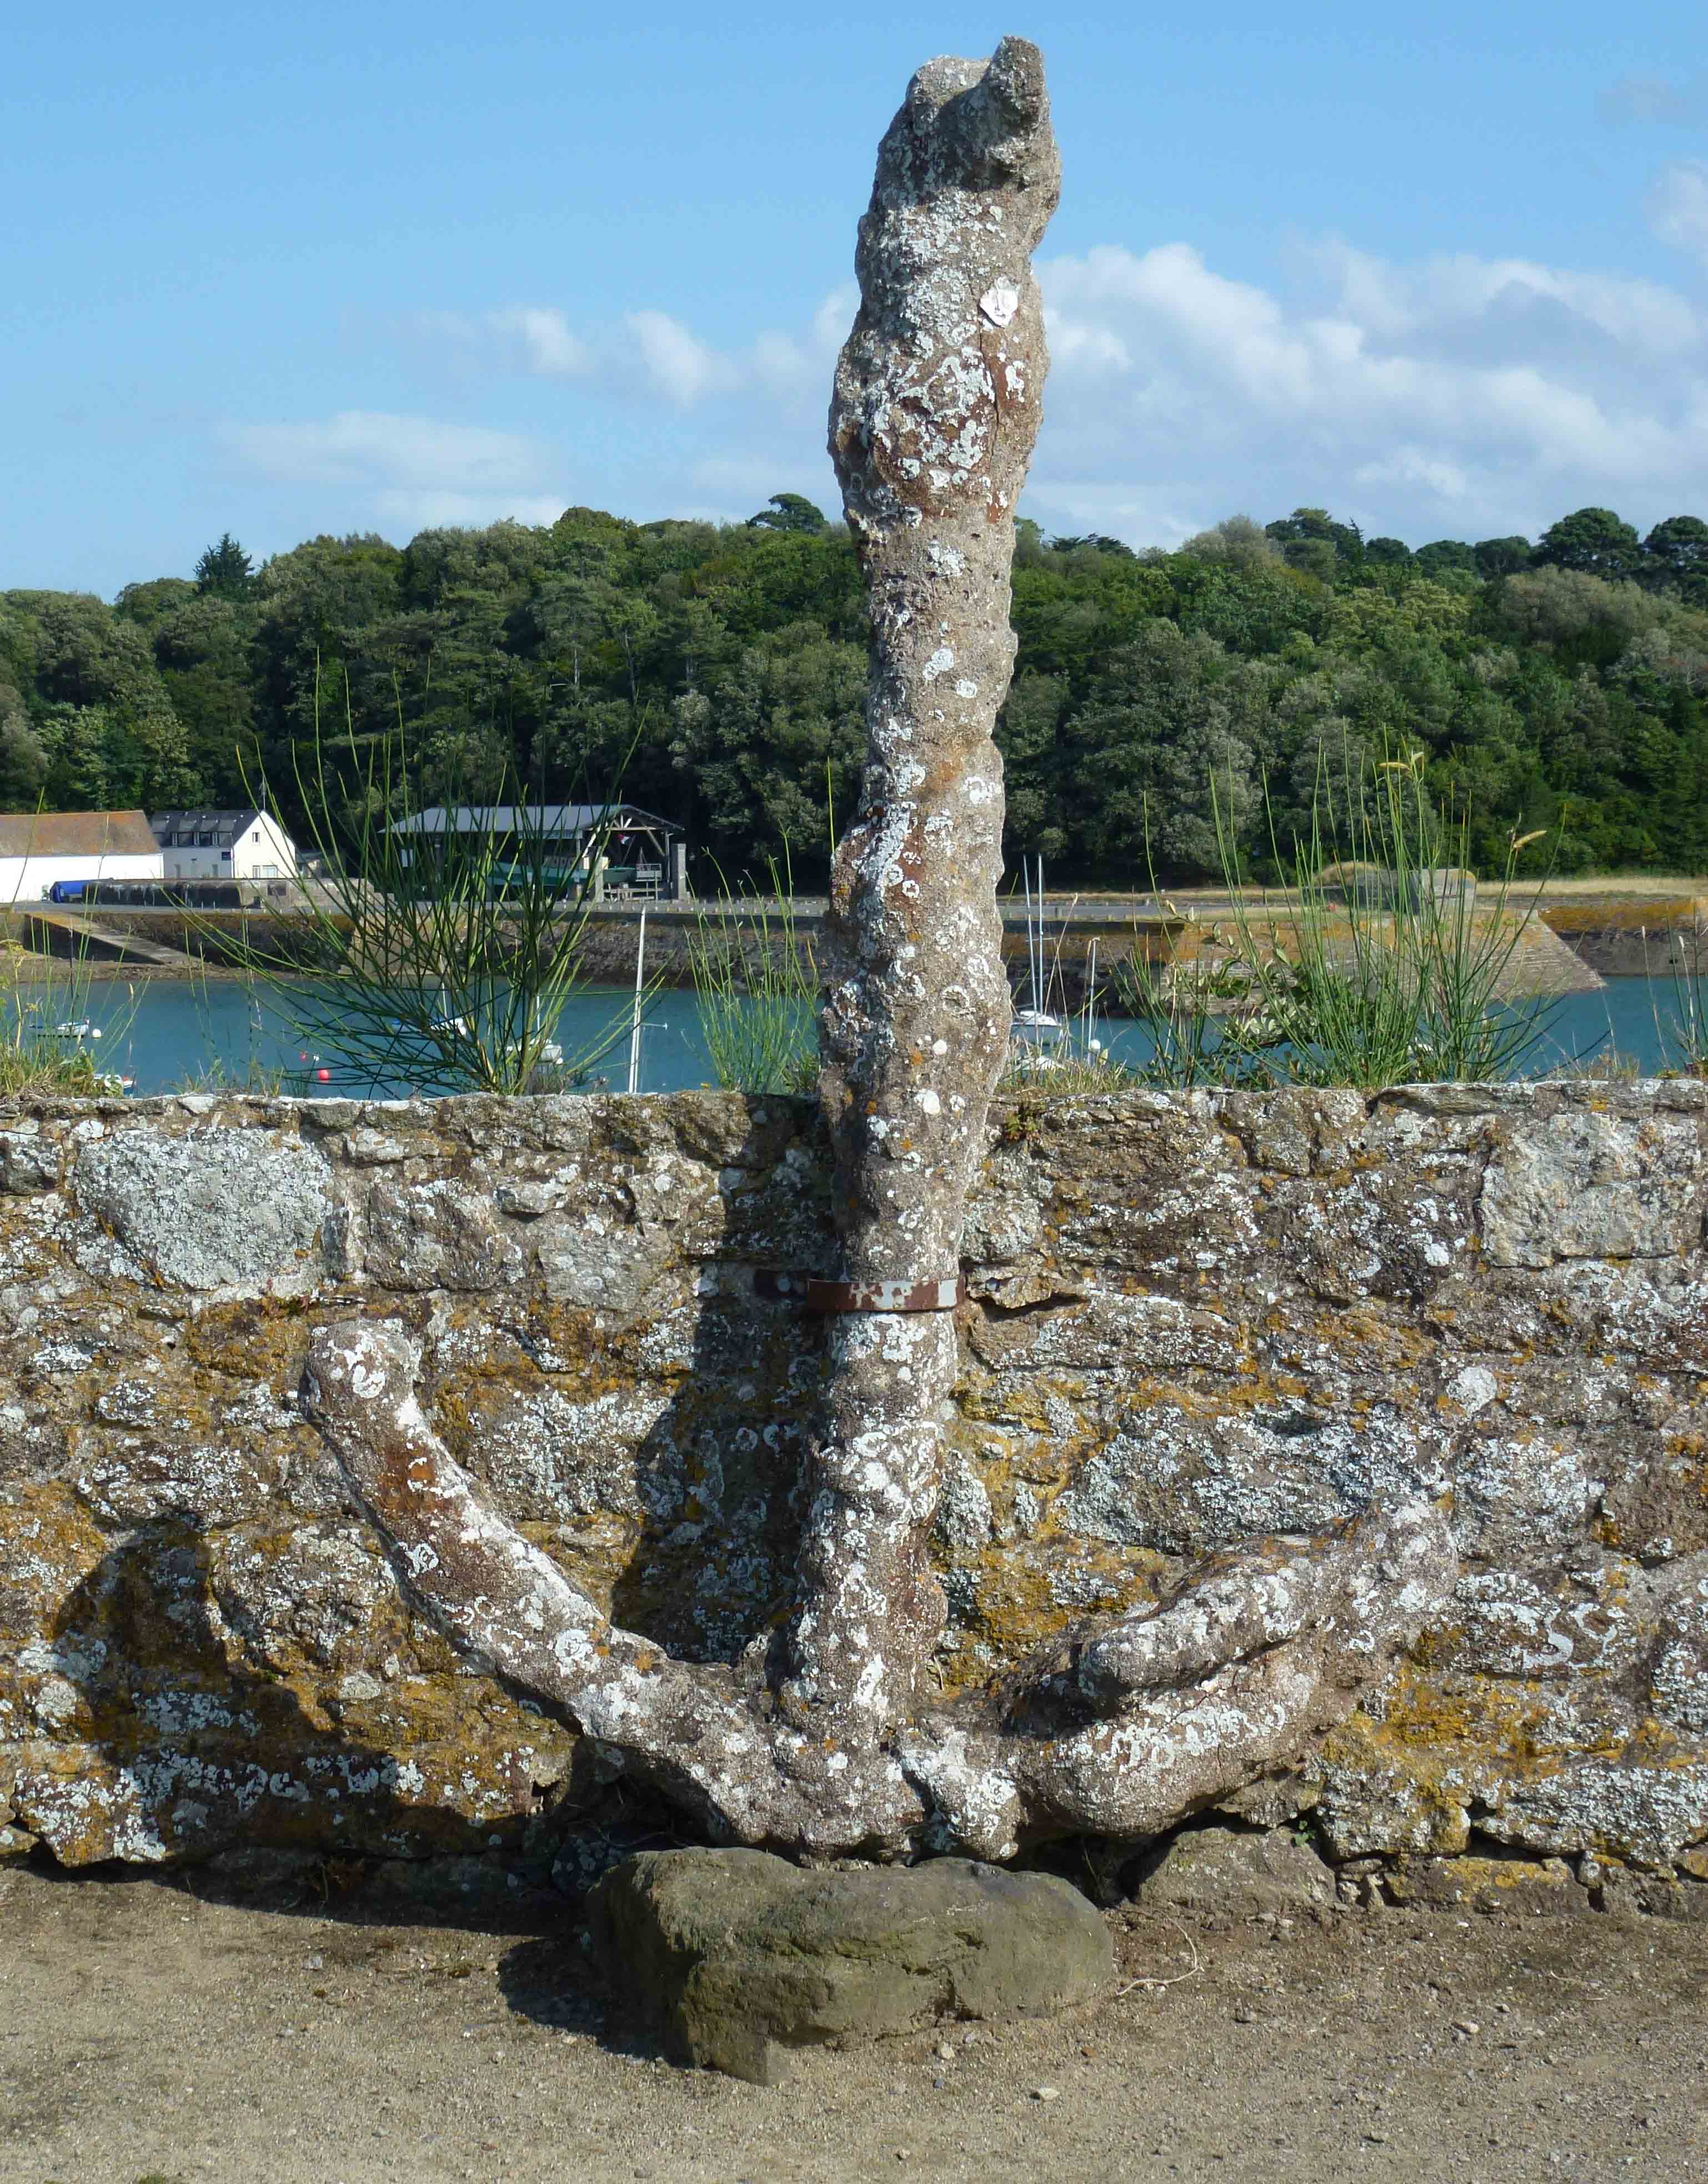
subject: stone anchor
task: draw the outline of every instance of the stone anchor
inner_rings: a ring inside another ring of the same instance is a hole
[[[834,871],[820,1039],[846,1289],[829,1323],[832,1384],[809,1451],[795,1607],[779,1643],[767,1635],[733,1663],[690,1665],[608,1621],[548,1557],[486,1506],[435,1433],[416,1396],[418,1358],[402,1332],[357,1320],[325,1327],[312,1341],[304,1400],[416,1601],[468,1653],[564,1715],[617,1763],[679,1805],[711,1840],[818,1862],[852,1854],[890,1862],[936,1851],[998,1862],[1052,1835],[1147,1837],[1287,1762],[1350,1708],[1446,1599],[1457,1570],[1446,1521],[1426,1501],[1369,1511],[1311,1538],[1273,1539],[1197,1569],[1171,1597],[1071,1634],[1001,1690],[951,1705],[925,1674],[946,1613],[925,1551],[940,1496],[941,1424],[957,1368],[954,1301],[964,1209],[1007,1042],[1009,1008],[997,918],[1004,788],[991,730],[1011,675],[1010,577],[1015,505],[1036,434],[1047,360],[1041,302],[1029,260],[1058,198],[1059,170],[1038,50],[1008,37],[987,64],[943,58],[919,70],[884,140],[857,254],[862,302],[836,371],[829,438],[869,596],[873,637],[863,793]]]

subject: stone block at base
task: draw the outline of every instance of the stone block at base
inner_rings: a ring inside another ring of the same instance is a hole
[[[1181,1830],[1137,1887],[1138,1902],[1147,1913],[1186,1911],[1206,1917],[1238,1918],[1326,1909],[1335,1899],[1335,1875],[1311,1848],[1283,1829],[1261,1832],[1208,1825]]]
[[[1094,1999],[1113,1978],[1112,1944],[1097,1911],[1064,1880],[950,1858],[913,1867],[846,1867],[807,1871],[769,1853],[750,1850],[684,1850],[636,1855],[604,1877],[588,1901],[595,1954],[619,1999],[647,2019],[678,2059],[767,2085],[784,2075],[790,2048],[900,2033],[941,2016],[986,2020],[1051,2013]]]
[[[1540,1860],[1466,1855],[1442,1858],[1403,1858],[1384,1875],[1387,1897],[1396,1904],[1443,1910],[1471,1909],[1480,1913],[1523,1915],[1574,1914],[1591,1908],[1590,1897],[1566,1862],[1558,1857]]]

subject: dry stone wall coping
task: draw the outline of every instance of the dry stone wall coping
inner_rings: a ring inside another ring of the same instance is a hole
[[[65,1861],[178,1859],[264,1843],[350,1857],[515,1853],[591,1824],[608,1794],[596,1750],[466,1665],[411,1614],[296,1400],[310,1329],[354,1308],[405,1324],[424,1348],[423,1401],[483,1491],[620,1619],[691,1658],[727,1658],[784,1612],[797,1534],[800,1440],[824,1368],[823,1328],[753,1289],[755,1268],[836,1272],[827,1148],[812,1103],[702,1093],[670,1097],[310,1103],[223,1096],[0,1106],[0,1829]],[[1688,1875],[1708,1834],[1708,1087],[1669,1082],[1014,1100],[993,1111],[967,1239],[948,1480],[935,1539],[951,1619],[933,1667],[946,1689],[978,1685],[1077,1618],[1130,1607],[1194,1557],[1276,1530],[1307,1530],[1404,1490],[1448,1496],[1464,1571],[1450,1613],[1305,1767],[1242,1796],[1236,1819],[1304,1814],[1334,1859],[1526,1852]]]

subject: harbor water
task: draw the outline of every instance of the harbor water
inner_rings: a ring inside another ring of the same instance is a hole
[[[354,1084],[336,1056],[295,1028],[271,994],[254,994],[240,983],[81,978],[70,995],[22,995],[60,1021],[69,1013],[101,1034],[85,1041],[101,1069],[127,1078],[137,1096],[183,1089],[228,1088],[404,1096],[427,1088],[399,1080]],[[1605,1064],[1610,1058],[1643,1075],[1678,1067],[1682,1056],[1672,1029],[1681,999],[1672,978],[1614,978],[1599,991],[1566,997],[1546,1008],[1543,1034],[1522,1073],[1541,1075]],[[655,999],[642,1025],[638,1058],[638,1087],[646,1092],[675,1091],[716,1083],[693,993],[670,990]],[[622,1091],[628,1083],[630,994],[615,987],[589,990],[571,999],[554,1034],[568,1061],[605,1042],[607,1050],[587,1071],[581,1089]],[[1141,1065],[1153,1045],[1143,1026],[1119,1018],[1098,1017],[1094,1034],[1117,1059]]]

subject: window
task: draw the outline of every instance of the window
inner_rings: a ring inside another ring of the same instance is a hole
[[[220,851],[221,861],[232,861],[232,852],[228,850]]]
[[[209,832],[200,833],[197,838],[197,846],[213,846],[215,839],[213,833]]]

